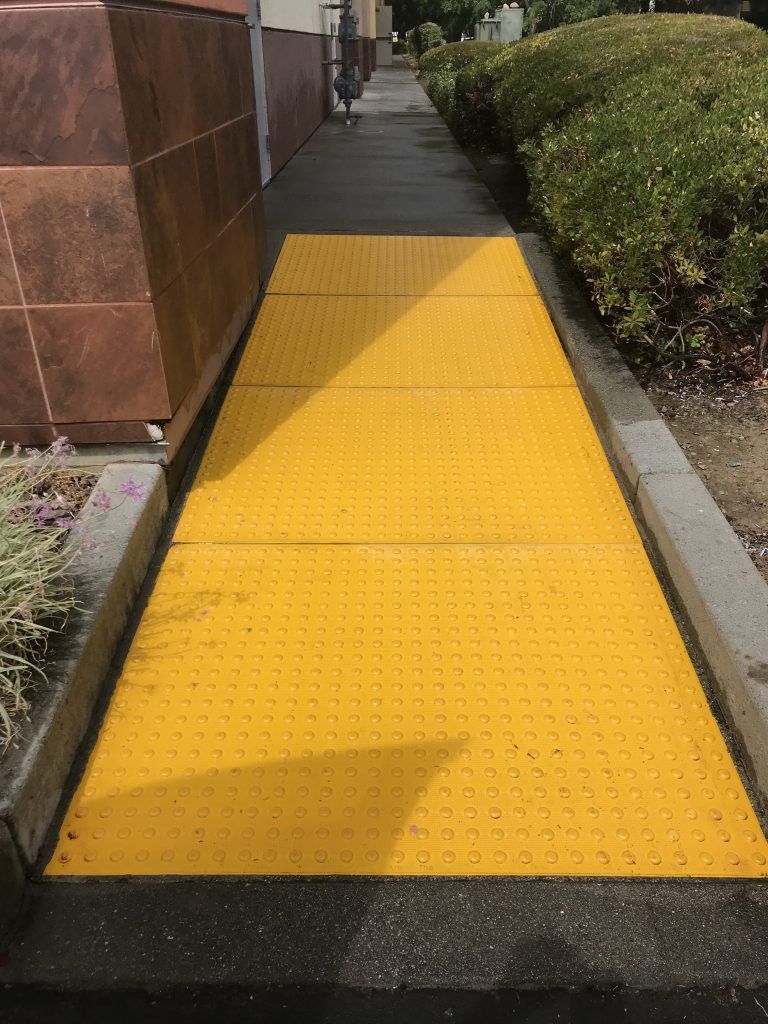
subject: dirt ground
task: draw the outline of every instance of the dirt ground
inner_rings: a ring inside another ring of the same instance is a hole
[[[647,372],[637,374],[647,393],[736,532],[763,576],[768,582],[768,388],[756,388],[748,384],[727,382],[713,386],[689,376]]]

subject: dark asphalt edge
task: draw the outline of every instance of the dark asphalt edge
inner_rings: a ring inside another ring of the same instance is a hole
[[[228,1024],[242,1024],[268,1020],[272,1024],[400,1024],[407,1019],[423,1024],[591,1024],[732,1024],[760,1024],[768,1018],[768,990],[702,989],[686,992],[650,993],[618,987],[583,991],[564,989],[502,991],[486,993],[432,989],[383,991],[373,989],[339,990],[318,986],[294,989],[266,989],[255,993],[238,989],[180,989],[151,993],[127,989],[83,1000],[81,996],[50,989],[20,988],[6,991],[2,1020],[8,1024],[32,1024],[55,1019],[58,1024],[101,1024],[107,1016],[115,1024],[141,1022],[145,1024],[165,1024],[172,1019],[192,1024],[220,1024],[223,1013]]]

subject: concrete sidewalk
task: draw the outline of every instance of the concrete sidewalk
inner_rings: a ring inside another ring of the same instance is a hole
[[[514,233],[403,59],[398,57],[393,68],[380,68],[365,89],[364,98],[353,104],[354,126],[345,125],[343,108],[334,112],[265,190],[265,205],[272,262],[286,233],[342,232],[395,234],[510,235]]]
[[[166,1020],[175,1012],[184,1020],[226,1020],[375,1021],[579,1020],[749,1022],[767,1018],[768,948],[764,940],[768,892],[761,882],[626,879],[424,878],[268,881],[234,876],[230,879],[54,880],[28,886],[26,915],[0,962],[0,1018],[4,1021],[59,1020]],[[267,190],[267,211],[275,246],[288,231],[411,234],[513,234],[408,70],[402,66],[377,73],[358,109],[365,119],[350,129],[334,114]],[[684,989],[674,1003],[654,994]]]

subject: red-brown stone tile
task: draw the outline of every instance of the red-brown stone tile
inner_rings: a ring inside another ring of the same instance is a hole
[[[218,22],[222,54],[222,67],[226,69],[226,73],[222,75],[219,84],[221,92],[219,124],[232,120],[247,112],[255,110],[255,102],[247,107],[245,101],[247,96],[244,79],[244,68],[250,68],[250,77],[252,82],[252,61],[250,57],[250,40],[247,27],[241,22],[223,20]]]
[[[55,429],[58,437],[63,437],[74,444],[136,443],[141,442],[152,443],[144,421],[124,421],[122,422],[73,423],[65,423],[57,424]]]
[[[267,256],[267,244],[266,223],[263,196],[260,190],[254,197],[250,205],[251,209],[256,250],[256,266],[259,283],[262,279]]]
[[[214,137],[213,133],[209,133],[195,140],[194,145],[204,222],[204,226],[206,242],[210,242],[219,232],[223,225],[220,189]]]
[[[183,35],[189,65],[192,71],[188,84],[188,102],[193,105],[195,113],[195,136],[209,132],[219,124],[237,115],[240,111],[232,112],[227,83],[230,74],[226,66],[228,58],[222,46],[220,22],[214,19],[186,18]]]
[[[111,9],[109,15],[115,61],[122,100],[126,134],[132,164],[147,158],[163,150],[161,115],[153,80],[152,53],[152,28],[155,16],[150,12],[139,10]]]
[[[240,276],[242,272],[241,237],[234,221],[218,236],[210,250],[210,261],[213,303],[212,313],[213,317],[214,345],[217,350],[224,348],[226,335],[241,292]]]
[[[197,62],[194,44],[200,32],[200,23],[197,18],[184,14],[155,11],[149,13],[152,45],[152,67],[154,88],[160,113],[163,149],[169,148],[190,140],[204,130],[199,110],[192,99],[198,89],[194,81],[196,76],[206,77],[225,73],[223,69],[206,69]]]
[[[215,302],[213,290],[210,260],[210,250],[205,250],[186,271],[186,282],[189,310],[189,328],[194,352],[197,375],[201,375],[210,357],[218,350],[219,344],[213,313]]]
[[[271,167],[273,175],[284,165],[331,111],[330,71],[322,63],[327,57],[325,37],[296,32],[284,32],[266,29],[262,32],[271,155]],[[296,73],[297,68],[301,68],[301,74]]]
[[[24,311],[20,309],[0,309],[0,366],[4,367],[0,389],[0,422],[25,424],[45,422],[49,417]]]
[[[154,303],[170,406],[172,414],[194,383],[196,375],[195,355],[191,317],[191,302],[186,274],[182,274],[160,295],[155,299]]]
[[[190,143],[175,148],[139,165],[133,169],[137,205],[146,252],[147,266],[152,294],[159,295],[196,257],[207,243],[204,213],[199,187],[194,143]]]
[[[248,115],[230,124],[216,130],[215,137],[223,219],[226,224],[243,207],[253,195],[261,189],[260,179],[255,115]]]
[[[244,110],[244,97],[247,93],[246,77],[252,75],[248,31],[243,22],[192,16],[183,12],[156,10],[114,10],[110,12],[118,77],[122,94],[131,160],[134,164],[187,141],[239,116]]]
[[[212,291],[215,298],[215,347],[218,352],[229,348],[242,328],[242,310],[250,298],[258,289],[257,249],[253,221],[253,213],[249,203],[228,226],[211,249],[211,269]]]
[[[128,158],[120,99],[105,10],[83,8],[71,9],[49,9],[3,10],[2,15],[2,73],[0,79],[0,165],[62,165],[125,164]]]
[[[163,419],[170,415],[157,329],[151,303],[138,304],[42,307],[30,308],[29,315],[53,419],[56,423]]]
[[[231,59],[233,63],[239,70],[240,92],[240,113],[251,113],[256,111],[250,31],[247,26],[237,25],[238,33],[232,44],[232,54]]]
[[[127,167],[88,167],[80,168],[0,169],[0,196],[26,302],[30,304],[144,301],[149,295],[142,241],[130,173]]]
[[[53,442],[55,435],[53,426],[49,424],[0,424],[0,443],[7,445],[19,444],[23,446],[29,445],[36,446],[46,446]]]
[[[21,298],[7,234],[0,219],[0,306],[17,305],[21,303]]]

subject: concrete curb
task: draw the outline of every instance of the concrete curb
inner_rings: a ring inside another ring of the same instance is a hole
[[[80,543],[82,552],[72,569],[79,608],[72,613],[65,633],[51,649],[52,660],[47,665],[49,684],[36,692],[33,717],[23,728],[16,747],[0,763],[0,896],[0,923],[15,899],[20,899],[23,876],[36,859],[58,805],[78,747],[86,731],[104,679],[121,638],[137,592],[142,584],[168,509],[167,489],[162,468],[146,464],[109,464],[104,470],[73,531],[73,540]],[[129,495],[120,489],[130,480],[134,484]],[[110,508],[98,507],[97,499]]]
[[[578,382],[630,496],[701,649],[716,688],[720,704],[753,775],[763,807],[768,808],[768,587],[706,488],[581,295],[544,240],[535,233],[519,234],[519,243],[571,363]]]

